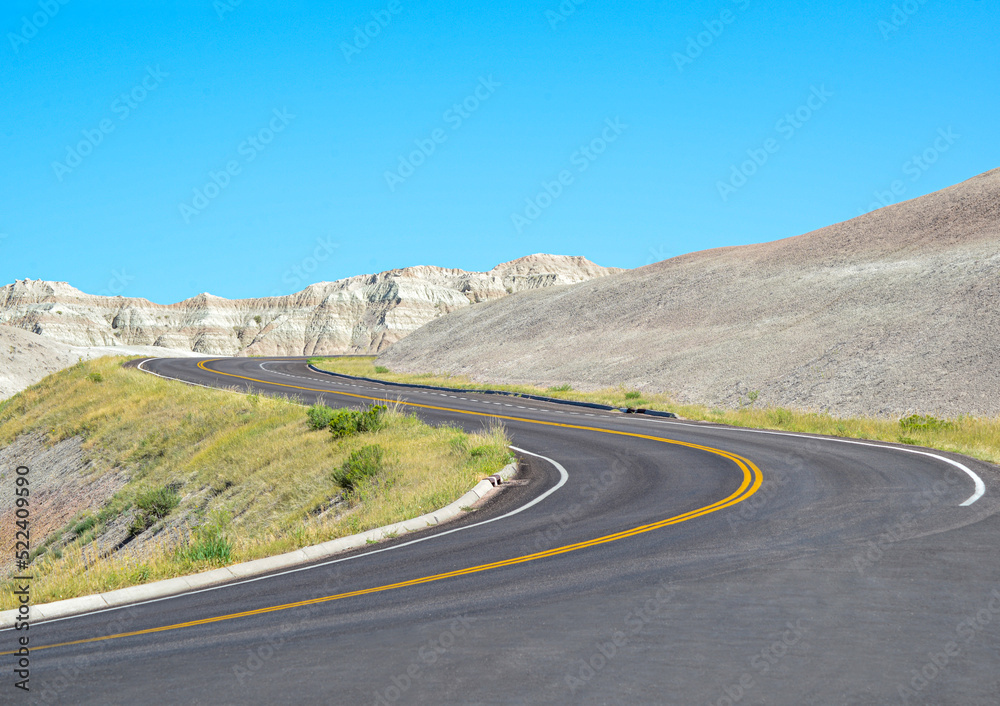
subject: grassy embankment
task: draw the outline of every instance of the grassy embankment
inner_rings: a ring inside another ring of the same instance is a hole
[[[792,431],[862,439],[869,439],[923,446],[964,454],[994,463],[1000,463],[1000,419],[977,418],[968,416],[946,420],[929,417],[910,417],[905,419],[860,417],[843,418],[824,413],[810,412],[764,406],[752,392],[739,409],[724,409],[679,403],[666,394],[649,394],[620,387],[587,392],[574,390],[567,385],[547,388],[529,385],[478,384],[462,376],[393,373],[384,367],[375,365],[375,358],[368,356],[318,359],[311,361],[319,368],[351,375],[375,378],[393,382],[425,384],[465,389],[494,389],[624,407],[655,409],[673,412],[684,418],[752,428]]]
[[[122,359],[103,359],[80,364],[51,376],[0,405],[0,448],[27,432],[44,432],[48,444],[82,435],[85,457],[92,462],[89,478],[124,472],[129,480],[100,506],[89,509],[46,537],[32,532],[32,602],[41,603],[185,574],[272,555],[414,517],[452,502],[485,476],[500,470],[510,459],[505,433],[498,426],[473,435],[451,427],[434,428],[391,406],[381,416],[378,430],[349,433],[342,437],[309,427],[306,408],[284,400],[192,387],[121,367]],[[128,544],[110,552],[101,539],[128,517]],[[0,587],[0,610],[14,607],[9,570]],[[0,482],[13,488],[13,468],[0,470]]]

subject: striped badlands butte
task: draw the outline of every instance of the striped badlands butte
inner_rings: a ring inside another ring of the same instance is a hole
[[[160,305],[141,298],[88,295],[64,282],[21,280],[0,288],[0,323],[35,333],[50,340],[74,346],[155,346],[169,356],[175,351],[228,355],[300,355],[378,352],[430,320],[473,303],[504,297],[519,291],[575,283],[619,271],[599,266],[581,257],[536,254],[503,263],[484,273],[430,266],[408,267],[313,284],[292,295],[231,300],[204,293],[172,305]]]

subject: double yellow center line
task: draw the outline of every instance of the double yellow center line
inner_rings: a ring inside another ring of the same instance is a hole
[[[741,502],[757,492],[763,480],[760,470],[748,459],[727,451],[706,446],[637,433],[476,412],[410,402],[398,401],[400,405],[478,416],[485,416],[518,422],[573,429],[651,440],[709,452],[734,462],[742,470],[743,478],[738,489],[725,498],[705,507],[655,522],[588,540],[518,557],[394,583],[311,599],[158,627],[37,647],[33,651],[83,644],[170,631],[281,611],[455,578],[552,557],[597,546],[683,522],[715,512]],[[332,394],[370,400],[380,400],[384,398],[266,381],[251,377],[213,370],[205,365],[219,359],[198,362],[198,367],[213,374],[242,379],[250,382],[306,391]],[[1,656],[15,652],[0,652]]]

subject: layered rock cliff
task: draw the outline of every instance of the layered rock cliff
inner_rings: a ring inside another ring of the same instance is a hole
[[[536,254],[502,264],[485,273],[426,266],[405,268],[312,285],[293,295],[232,301],[205,293],[173,305],[160,305],[141,298],[107,297],[85,294],[66,283],[22,280],[0,288],[0,325],[14,326],[73,346],[152,346],[210,354],[300,355],[379,352],[434,318],[478,302],[495,300],[516,292],[582,282],[616,272],[582,258]]]

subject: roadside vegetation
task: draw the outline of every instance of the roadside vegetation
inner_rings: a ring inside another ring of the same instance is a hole
[[[87,487],[102,487],[115,480],[112,494],[78,512],[68,523],[39,535],[47,508],[64,500],[55,489],[32,488],[32,598],[35,604],[104,591],[273,555],[417,516],[453,502],[483,477],[499,471],[511,458],[504,429],[496,426],[472,435],[453,427],[431,427],[390,403],[361,410],[338,410],[319,405],[309,408],[283,399],[193,387],[122,367],[123,360],[106,358],[77,365],[51,376],[0,405],[0,448],[26,433],[43,433],[47,447],[67,439],[82,438]],[[0,610],[14,607],[12,557],[3,557]],[[11,482],[6,469],[0,469],[0,505]]]
[[[374,366],[375,357],[367,356],[316,358],[310,361],[320,369],[393,382],[422,384],[471,390],[489,389],[610,405],[618,408],[649,409],[673,412],[686,419],[753,428],[790,431],[901,443],[960,453],[994,463],[1000,463],[1000,420],[967,416],[947,420],[921,415],[912,415],[904,418],[838,417],[826,413],[802,411],[769,406],[761,402],[758,391],[750,391],[740,399],[738,408],[721,408],[679,403],[668,394],[646,393],[621,387],[590,391],[575,391],[568,385],[549,386],[488,384],[476,383],[463,376],[393,373],[383,366]]]

